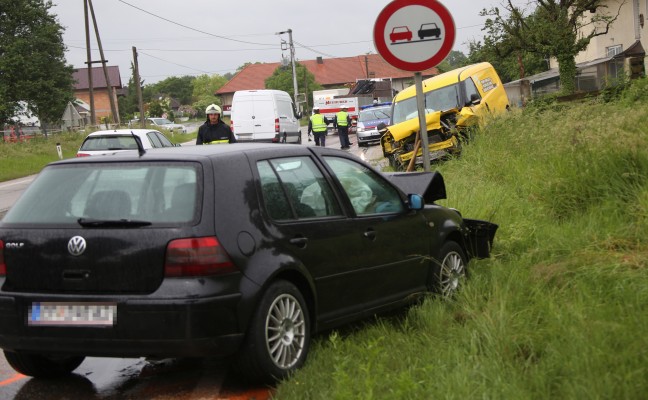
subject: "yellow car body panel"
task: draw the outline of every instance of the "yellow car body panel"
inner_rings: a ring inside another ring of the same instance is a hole
[[[484,115],[490,113],[495,114],[508,110],[509,101],[500,78],[490,63],[484,62],[452,70],[422,81],[428,136],[441,133],[441,139],[430,145],[430,151],[438,151],[445,148],[451,152],[458,149],[459,140],[455,136],[466,129],[481,122]],[[384,155],[396,159],[411,159],[412,145],[419,130],[419,122],[415,86],[411,86],[399,92],[394,98],[392,109],[392,123],[381,140]],[[456,140],[446,139],[451,135]]]

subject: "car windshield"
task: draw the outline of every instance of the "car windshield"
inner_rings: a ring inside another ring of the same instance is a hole
[[[104,221],[146,221],[152,224],[168,224],[187,223],[193,220],[200,203],[196,201],[199,188],[198,182],[199,164],[186,162],[162,163],[101,163],[79,163],[46,167],[23,194],[20,201],[15,204],[4,217],[2,222],[8,224],[46,225],[50,224],[78,226],[83,222]]]
[[[452,85],[443,87],[439,89],[425,93],[424,98],[426,113],[430,113],[438,111],[443,111],[455,108],[461,108],[459,102],[458,83]],[[416,97],[413,97],[394,103],[393,114],[391,124],[396,124],[414,118],[418,115],[418,111]]]
[[[166,125],[171,124],[173,123],[169,120],[165,118],[152,118],[152,119],[156,125]]]
[[[380,108],[372,108],[366,109],[361,111],[358,118],[360,122],[375,120],[380,119],[390,119],[390,107],[382,107]]]

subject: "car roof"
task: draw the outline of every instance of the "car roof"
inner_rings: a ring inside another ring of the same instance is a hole
[[[199,145],[147,149],[145,154],[141,156],[135,151],[114,154],[109,157],[88,157],[72,158],[53,162],[52,164],[70,164],[80,162],[109,162],[140,161],[195,161],[199,159],[226,157],[236,155],[259,155],[277,157],[307,155],[314,153],[337,155],[362,161],[356,157],[344,151],[337,149],[295,144],[257,143],[237,143],[235,144]]]
[[[107,130],[97,131],[92,133],[88,135],[88,137],[101,136],[131,136],[134,134],[138,136],[143,136],[150,132],[160,132],[155,130],[147,129],[116,129],[114,130]]]

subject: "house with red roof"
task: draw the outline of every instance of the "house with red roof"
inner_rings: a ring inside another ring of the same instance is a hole
[[[109,93],[105,75],[102,67],[95,67],[91,68],[92,78],[93,94],[96,120],[95,124],[100,123],[102,117],[111,117],[110,95],[112,95],[118,112],[118,107],[117,96],[118,90],[122,88],[122,83],[118,66],[107,66],[108,78],[111,89]],[[79,68],[73,70],[74,92],[75,97],[85,103],[90,104],[90,88],[87,68]],[[118,120],[113,117],[113,121]]]
[[[391,81],[392,89],[397,92],[414,84],[414,76],[412,72],[400,70],[387,63],[378,53],[358,56],[338,58],[325,58],[319,57],[314,60],[302,60],[298,61],[314,75],[315,81],[325,89],[348,87],[354,86],[358,80],[369,79],[382,79]],[[216,95],[220,96],[224,112],[230,111],[233,96],[236,91],[243,90],[253,90],[266,89],[265,82],[282,63],[249,64],[235,75],[229,82],[216,91]],[[437,68],[421,71],[424,79],[438,74]]]

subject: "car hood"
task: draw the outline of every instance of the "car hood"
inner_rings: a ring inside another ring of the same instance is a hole
[[[381,123],[383,123],[387,125],[389,124],[389,119],[371,119],[373,120],[369,120],[358,122],[358,125],[365,128],[374,128]]]

